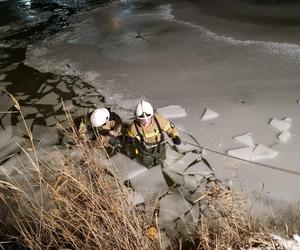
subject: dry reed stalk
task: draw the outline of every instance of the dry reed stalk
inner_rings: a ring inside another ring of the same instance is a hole
[[[68,248],[77,249],[158,249],[156,240],[149,238],[146,232],[147,226],[151,223],[144,219],[152,216],[142,216],[137,213],[129,199],[129,192],[124,184],[114,175],[108,172],[102,164],[88,141],[83,141],[78,137],[77,130],[70,115],[66,113],[70,124],[70,136],[73,140],[73,148],[77,149],[81,156],[80,164],[76,163],[69,157],[58,151],[54,157],[47,157],[44,151],[38,150],[34,147],[32,135],[25,123],[33,149],[33,154],[28,153],[24,148],[23,153],[28,157],[29,162],[24,168],[24,181],[20,181],[13,176],[8,176],[9,182],[0,181],[1,201],[9,208],[10,212],[8,220],[11,227],[8,233],[12,235],[11,239],[18,237],[22,245],[31,249],[45,249],[49,248],[58,249]],[[22,115],[21,109],[14,97],[8,93],[12,97],[16,107]]]
[[[97,150],[91,147],[90,142],[80,139],[77,130],[70,115],[66,112],[67,119],[70,125],[70,129],[65,131],[73,141],[73,148],[77,149],[81,156],[81,162],[78,164],[69,157],[58,151],[55,157],[45,157],[46,152],[37,151],[34,146],[32,132],[28,131],[33,150],[33,156],[23,149],[24,154],[30,159],[30,166],[24,166],[25,179],[26,187],[24,183],[9,177],[9,182],[1,181],[0,186],[1,194],[0,198],[10,210],[9,218],[12,222],[11,239],[18,238],[22,245],[31,249],[124,249],[161,249],[160,236],[155,239],[149,237],[146,232],[148,227],[158,222],[158,217],[154,218],[156,206],[147,206],[145,214],[137,212],[128,199],[129,195],[127,187],[112,173],[108,173],[97,157]],[[198,234],[195,239],[197,249],[240,249],[244,247],[259,246],[266,247],[273,246],[268,228],[260,224],[254,227],[254,222],[247,212],[247,203],[245,198],[240,194],[227,189],[216,188],[201,197],[200,202],[207,202],[207,208],[202,211]],[[17,108],[22,115],[20,107],[15,99],[13,99]],[[181,241],[178,247],[182,247]]]
[[[198,229],[198,235],[196,239],[198,243],[197,249],[238,249],[254,247],[261,247],[264,249],[275,249],[274,244],[271,238],[270,229],[261,222],[259,223],[254,221],[254,219],[249,211],[249,204],[245,195],[226,188],[217,188],[208,193],[207,198],[207,207],[201,217]]]
[[[126,188],[117,177],[108,174],[100,162],[97,162],[91,148],[85,144],[85,152],[81,151],[83,163],[79,169],[68,157],[61,155],[64,165],[56,165],[54,161],[46,165],[40,163],[41,175],[32,175],[31,185],[39,185],[42,203],[37,202],[25,192],[18,187],[9,188],[15,198],[14,204],[18,209],[12,209],[12,213],[16,223],[16,227],[20,234],[23,244],[31,249],[59,248],[88,249],[157,249],[154,241],[147,237],[145,225],[150,224],[136,213],[133,206],[128,200],[129,194]],[[83,145],[79,145],[82,151]]]

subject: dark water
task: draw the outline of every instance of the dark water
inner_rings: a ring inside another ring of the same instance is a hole
[[[35,18],[43,12],[47,11],[64,12],[69,11],[73,12],[81,10],[85,8],[94,6],[102,2],[100,1],[92,0],[88,1],[80,0],[60,0],[44,1],[40,0],[36,1],[26,0],[10,0],[8,1],[0,2],[0,25],[7,25],[15,21],[25,21],[29,22]]]
[[[25,1],[12,1],[0,2],[0,102],[0,134],[7,132],[7,127],[12,126],[12,136],[27,138],[26,132],[22,128],[22,120],[20,115],[11,104],[11,101],[6,93],[1,90],[3,88],[14,96],[18,101],[24,116],[25,121],[35,135],[35,140],[40,143],[47,140],[51,144],[59,143],[62,138],[55,127],[57,122],[60,122],[65,119],[65,112],[61,105],[62,101],[70,103],[73,108],[73,112],[78,116],[87,108],[94,107],[95,101],[102,102],[104,101],[103,97],[91,86],[84,82],[78,76],[62,76],[49,73],[42,73],[35,69],[24,64],[26,48],[30,45],[41,41],[63,29],[68,27],[70,17],[76,13],[84,9],[97,7],[106,3],[102,1]],[[2,137],[2,141],[0,153],[3,159],[5,152],[5,142]],[[49,100],[49,96],[54,96],[49,102],[39,103],[39,100],[45,97]],[[47,132],[39,131],[38,126],[40,125],[48,129]],[[87,95],[82,94],[79,96],[77,89],[84,91]],[[11,116],[8,112],[12,112]]]
[[[284,27],[300,27],[300,12],[297,10],[300,10],[300,1],[275,1],[267,0],[231,1],[227,4],[226,1],[218,1],[212,0],[210,1],[196,1],[204,12],[212,16],[216,16],[224,19],[233,20],[240,23],[245,23],[277,28]]]
[[[31,44],[38,42],[54,34],[68,26],[70,17],[74,14],[84,9],[97,7],[104,4],[109,1],[81,0],[64,0],[60,1],[56,0],[49,1],[37,0],[39,1],[16,0],[0,2],[0,44],[4,44],[8,46],[0,46],[0,76],[3,78],[0,82],[0,87],[4,88],[16,97],[25,95],[29,98],[19,100],[21,105],[29,105],[31,99],[38,99],[43,97],[37,94],[37,90],[44,84],[48,84],[47,80],[57,77],[52,74],[42,73],[34,69],[23,64],[25,57],[26,47]],[[76,95],[72,91],[69,93],[62,92],[58,93],[63,99],[72,99],[72,95]],[[5,98],[2,102],[2,97],[5,93],[0,93],[0,108],[5,102]],[[38,110],[42,113],[47,113],[51,111],[51,106],[48,110],[43,107],[44,110]]]

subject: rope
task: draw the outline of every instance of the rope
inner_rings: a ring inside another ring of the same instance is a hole
[[[180,130],[179,131],[186,134],[193,139],[196,143],[197,144],[192,143],[182,140],[183,143],[188,144],[195,147],[200,148],[202,151],[203,149],[209,152],[224,156],[225,157],[234,159],[240,161],[245,162],[250,164],[259,166],[270,169],[278,171],[300,176],[300,172],[275,166],[270,165],[262,163],[255,162],[247,160],[237,157],[229,155],[225,153],[220,152],[206,147],[201,146],[198,141],[194,136],[187,132]],[[133,110],[127,109],[127,111],[131,111]]]
[[[188,133],[184,131],[179,131],[186,134],[194,140],[198,144],[196,144],[182,140],[183,143],[188,144],[192,146],[200,148],[202,151],[203,149],[209,152],[224,156],[225,157],[230,158],[241,161],[251,164],[256,165],[274,170],[291,174],[300,176],[300,172],[294,171],[295,170],[286,169],[279,167],[266,164],[262,163],[255,162],[247,160],[237,157],[229,155],[225,153],[220,152],[206,147],[201,146],[198,142],[195,137]]]

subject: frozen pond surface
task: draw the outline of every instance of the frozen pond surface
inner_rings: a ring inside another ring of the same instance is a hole
[[[230,150],[245,147],[243,143],[233,138],[250,132],[252,141],[247,154],[258,148],[259,156],[254,158],[250,155],[244,156],[250,160],[256,160],[265,164],[299,172],[300,126],[300,106],[298,102],[300,98],[299,69],[300,48],[298,35],[294,32],[297,27],[252,23],[249,19],[238,22],[218,13],[210,13],[210,7],[188,2],[157,3],[149,5],[135,4],[129,1],[122,4],[112,4],[106,7],[82,13],[73,17],[71,27],[38,44],[28,47],[26,63],[44,72],[52,72],[58,74],[76,74],[86,81],[94,85],[111,105],[115,104],[124,110],[132,110],[139,99],[145,98],[153,103],[157,108],[175,105],[181,107],[181,114],[172,118],[177,127],[194,135],[202,146],[226,154]],[[217,176],[225,182],[250,194],[267,207],[271,204],[280,209],[299,204],[300,175],[282,172],[249,163],[243,162],[207,151],[206,157],[215,170]],[[217,113],[214,119],[201,119],[207,109]],[[286,121],[280,123],[282,130],[278,130],[278,122],[288,117],[292,119],[289,126]],[[271,8],[267,10],[278,19],[278,11]],[[126,120],[132,115],[128,111],[121,114]],[[287,8],[286,13],[291,15],[298,16],[295,12]],[[221,1],[211,1],[218,6]],[[286,134],[278,137],[281,132]]]

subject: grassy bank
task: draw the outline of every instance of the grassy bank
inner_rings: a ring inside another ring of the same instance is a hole
[[[118,177],[113,170],[107,170],[107,164],[101,161],[100,155],[105,155],[105,150],[101,148],[96,148],[88,141],[81,140],[70,116],[68,117],[71,125],[67,133],[73,143],[72,148],[42,149],[37,149],[33,143],[33,135],[28,131],[31,142],[27,147],[22,149],[24,157],[18,159],[22,164],[8,175],[1,174],[0,190],[1,218],[1,235],[3,240],[0,244],[1,248],[5,249],[17,247],[27,249],[95,249],[165,249],[162,245],[162,233],[158,225],[155,211],[159,208],[155,201],[142,209],[133,205],[131,197],[133,192]],[[248,202],[244,196],[223,186],[213,186],[199,197],[200,211],[199,223],[194,225],[196,234],[189,240],[178,237],[167,249],[238,249],[252,247],[275,248],[270,236],[271,230],[261,222],[255,221],[248,211]],[[75,151],[77,155],[76,160],[72,155]]]

